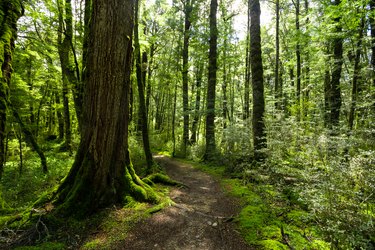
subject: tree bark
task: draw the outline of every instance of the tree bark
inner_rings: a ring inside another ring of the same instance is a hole
[[[296,90],[296,98],[297,116],[297,120],[300,121],[301,116],[300,111],[301,113],[301,55],[300,34],[300,22],[299,18],[300,14],[300,0],[296,0],[295,4],[296,12],[296,19],[295,19],[297,35],[296,54],[296,75],[297,79]]]
[[[275,4],[276,20],[276,30],[275,45],[276,49],[275,64],[275,108],[280,110],[281,106],[281,89],[279,81],[280,73],[279,74],[280,58],[280,50],[279,35],[280,27],[279,29],[280,23],[280,4],[279,0],[276,0]]]
[[[128,149],[129,101],[129,93],[132,51],[132,39],[134,16],[133,1],[113,0],[98,0],[93,2],[93,10],[90,28],[90,36],[88,49],[87,76],[83,106],[82,133],[81,139],[74,163],[69,173],[55,195],[55,202],[58,206],[57,211],[67,215],[83,216],[92,212],[99,208],[115,203],[123,202],[126,195],[131,196],[138,200],[151,201],[157,201],[157,197],[151,188],[141,181],[135,173],[130,161]]]
[[[341,17],[334,18],[335,28],[335,37],[333,40],[333,57],[334,61],[331,79],[331,124],[335,127],[339,126],[340,112],[342,102],[341,97],[341,92],[340,81],[343,62],[343,39],[341,34],[342,28],[340,22]],[[337,6],[341,3],[341,0],[335,0],[334,5]]]
[[[351,98],[352,98],[350,106],[349,117],[348,121],[349,129],[352,130],[353,128],[355,117],[356,106],[357,102],[358,88],[358,83],[360,76],[360,68],[361,48],[362,44],[363,32],[365,23],[364,16],[363,18],[362,16],[360,25],[359,30],[358,40],[355,53],[354,66],[353,76],[352,83],[352,94]]]
[[[260,19],[260,15],[261,11],[260,7],[259,0],[250,0],[250,14],[251,18],[250,35],[250,53],[252,81],[253,93],[253,117],[252,121],[253,127],[253,134],[254,156],[255,160],[260,161],[264,158],[264,154],[260,151],[266,147],[266,137],[264,119],[265,108],[264,91],[263,67],[262,60],[261,42]]]
[[[217,12],[218,4],[217,0],[211,0],[210,9],[210,16],[209,20],[210,24],[210,31],[209,54],[208,79],[207,92],[207,106],[206,117],[206,143],[205,160],[211,161],[214,160],[216,150],[215,135],[215,126],[214,122],[215,118],[215,106],[216,88],[217,60],[217,38],[218,34],[217,25],[217,18],[216,16]]]
[[[6,123],[7,103],[9,96],[9,87],[12,71],[13,73],[12,65],[13,53],[15,45],[15,41],[17,36],[17,21],[23,14],[22,0],[3,0],[0,4],[0,68],[1,66],[0,75],[0,179],[3,173],[3,169],[5,162],[5,151],[6,129]]]
[[[135,55],[136,71],[138,91],[139,103],[139,112],[138,112],[140,123],[142,135],[142,139],[143,145],[147,166],[146,172],[150,174],[152,170],[154,163],[152,156],[152,153],[150,148],[148,128],[147,112],[146,107],[144,90],[145,90],[146,77],[147,69],[143,68],[142,66],[145,61],[145,57],[143,52],[143,59],[141,62],[141,54],[139,40],[139,1],[137,0],[135,2],[135,23],[134,27]],[[147,58],[147,53],[146,57]]]
[[[71,151],[71,123],[70,119],[69,98],[68,94],[69,92],[69,84],[70,74],[73,73],[70,67],[69,51],[70,51],[70,39],[68,35],[72,33],[71,27],[72,17],[65,13],[66,18],[64,20],[64,10],[62,0],[58,0],[58,19],[59,23],[58,32],[58,50],[60,61],[62,73],[62,96],[64,120],[64,124],[65,134],[64,132],[65,141],[64,146],[63,144],[62,149],[67,151]]]
[[[250,58],[250,8],[248,8],[247,26],[246,47],[246,52],[245,73],[244,94],[244,101],[243,120],[246,121],[250,116],[250,83],[251,79]],[[248,5],[249,7],[251,3],[250,1],[252,0],[248,0]]]
[[[201,103],[201,87],[203,72],[203,63],[202,63],[198,66],[196,74],[196,94],[195,107],[194,116],[192,124],[192,130],[191,128],[192,133],[191,135],[190,142],[191,144],[195,144],[197,141],[197,134],[198,124],[200,117],[200,113],[199,115]]]
[[[372,82],[373,88],[375,88],[375,17],[374,15],[370,15],[370,20],[371,38],[371,58],[372,76],[373,77]],[[375,0],[370,0],[370,9],[371,13],[374,13],[375,11]],[[375,93],[373,96],[373,114],[375,117]]]
[[[183,59],[182,70],[183,95],[183,155],[186,156],[186,150],[188,145],[189,137],[189,116],[188,83],[188,70],[189,64],[188,66],[189,52],[189,41],[190,37],[191,17],[194,0],[186,0],[184,9],[185,17],[184,32],[183,36],[184,38],[182,55]]]

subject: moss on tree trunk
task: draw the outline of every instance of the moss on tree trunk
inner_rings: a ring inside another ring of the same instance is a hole
[[[85,91],[82,118],[82,133],[80,145],[72,168],[55,195],[55,204],[58,205],[57,211],[67,215],[74,215],[81,216],[114,203],[121,203],[126,196],[131,196],[137,200],[156,202],[158,198],[154,191],[136,175],[129,158],[128,147],[129,99],[129,94],[132,48],[133,14],[133,2],[118,0],[98,0],[93,3],[93,10],[91,22],[89,39]]]
[[[14,42],[16,38],[17,34],[17,20],[22,16],[23,12],[23,8],[20,0],[2,0],[0,4],[0,68],[1,66],[0,75],[0,178],[3,171],[3,166],[5,162],[5,149],[4,145],[6,137],[5,129],[6,125],[6,121],[7,103],[9,96],[9,85],[12,72],[12,61],[14,46]]]

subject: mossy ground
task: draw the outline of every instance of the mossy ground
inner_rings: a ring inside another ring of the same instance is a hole
[[[229,194],[238,198],[242,204],[243,207],[236,219],[239,228],[243,236],[248,243],[259,249],[330,249],[330,244],[324,241],[317,231],[309,212],[303,209],[303,205],[299,204],[296,194],[290,194],[287,187],[282,187],[272,184],[269,178],[257,178],[256,183],[252,183],[243,178],[232,178],[226,174],[225,167],[212,166],[190,162],[188,162],[197,168],[216,176],[221,182],[224,189]]]
[[[10,246],[6,240],[14,241],[11,249],[64,249],[68,248],[75,249],[79,248],[86,249],[110,249],[125,238],[129,229],[139,221],[162,209],[163,207],[171,205],[172,201],[168,197],[168,188],[153,182],[152,177],[149,183],[152,187],[153,192],[157,195],[159,200],[158,204],[153,204],[138,202],[130,197],[125,197],[125,205],[117,205],[101,211],[87,218],[63,218],[48,213],[54,206],[45,202],[68,172],[74,161],[74,155],[59,150],[60,145],[56,142],[48,142],[43,145],[43,149],[46,154],[47,160],[50,167],[48,175],[43,174],[38,156],[24,144],[23,151],[23,162],[22,175],[19,171],[20,167],[17,148],[18,141],[9,141],[10,152],[2,181],[2,191],[0,197],[0,231],[9,233],[2,234],[4,241],[0,241],[0,249]],[[158,174],[156,183],[161,180],[173,182],[165,176]],[[19,229],[24,230],[25,234],[11,236]],[[37,230],[30,230],[30,228],[37,228]],[[45,204],[41,208],[40,204]]]

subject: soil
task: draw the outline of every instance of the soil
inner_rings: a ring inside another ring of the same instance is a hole
[[[117,249],[136,250],[183,250],[187,249],[216,250],[240,250],[255,249],[247,245],[236,229],[233,219],[238,213],[240,208],[237,200],[226,195],[217,180],[207,174],[195,169],[189,164],[182,163],[164,156],[156,156],[155,159],[160,165],[164,167],[168,175],[173,179],[183,183],[187,187],[181,188],[172,188],[170,194],[171,199],[175,202],[175,205],[166,208],[136,225],[127,238]]]

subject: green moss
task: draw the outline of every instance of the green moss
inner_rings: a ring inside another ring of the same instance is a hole
[[[307,227],[309,222],[310,222],[310,217],[309,213],[303,210],[292,210],[286,216],[289,223],[295,225],[299,227]]]
[[[273,240],[282,241],[282,239],[281,230],[279,226],[275,225],[269,225],[271,226],[267,226],[261,229],[262,238],[265,239],[271,239]]]
[[[167,185],[176,186],[182,186],[183,184],[179,182],[173,180],[168,177],[167,175],[159,173],[156,173],[142,179],[142,181],[149,185],[153,185],[158,183]]]
[[[264,212],[264,208],[260,206],[246,206],[241,212],[238,218],[240,228],[244,235],[246,240],[251,244],[257,244],[262,227],[264,226],[268,218],[267,214],[265,213]]]
[[[273,240],[269,239],[267,240],[263,240],[259,242],[259,245],[265,250],[289,250],[289,247],[276,240]]]
[[[332,249],[330,244],[329,243],[322,240],[313,240],[312,245],[311,243],[311,248],[309,249],[313,249],[326,250]]]
[[[42,250],[40,249],[47,250],[61,250],[66,249],[66,248],[65,244],[56,242],[46,242],[36,246],[24,246],[15,248],[15,250]]]
[[[82,246],[82,249],[85,250],[91,250],[91,249],[93,250],[98,249],[103,245],[103,241],[99,239],[93,239],[93,240],[86,243]]]

